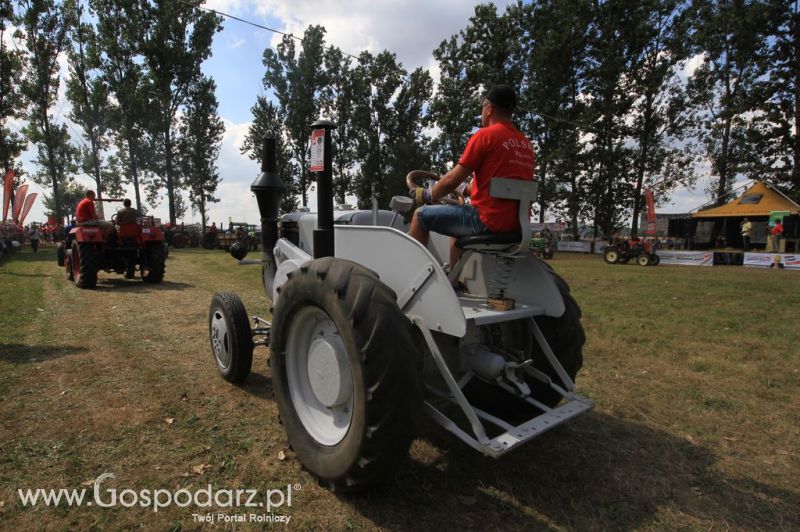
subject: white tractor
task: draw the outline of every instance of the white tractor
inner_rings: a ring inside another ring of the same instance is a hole
[[[403,232],[401,212],[411,209],[410,198],[397,196],[391,201],[393,211],[340,211],[334,220],[330,176],[330,121],[316,122],[324,137],[324,170],[318,176],[319,213],[296,213],[277,217],[283,186],[275,171],[274,139],[265,138],[261,174],[253,184],[262,218],[262,259],[246,260],[244,246],[235,246],[230,252],[242,264],[262,264],[265,292],[272,302],[272,322],[248,315],[239,297],[229,292],[216,293],[210,306],[209,327],[213,356],[221,375],[230,382],[242,382],[250,372],[254,345],[269,346],[272,381],[281,420],[290,446],[305,467],[331,489],[356,490],[388,480],[409,450],[421,410],[478,452],[496,458],[552,428],[594,407],[591,401],[574,393],[574,379],[582,364],[583,332],[580,309],[565,283],[548,265],[529,253],[529,205],[535,199],[538,183],[513,179],[493,178],[490,191],[494,197],[519,200],[520,233],[460,238],[459,245],[465,252],[458,263],[447,269],[448,239],[434,234],[427,248]]]

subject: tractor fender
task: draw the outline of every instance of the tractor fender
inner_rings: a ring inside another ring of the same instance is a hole
[[[156,227],[143,227],[141,232],[142,240],[145,242],[155,242],[164,240],[164,233],[160,228]]]
[[[274,277],[271,268],[264,268],[264,282],[267,295],[271,298],[273,306],[277,304],[279,297],[280,288],[285,284],[292,272],[298,269],[307,262],[313,259],[313,257],[297,246],[285,238],[281,238],[277,242],[273,252],[277,268],[274,272]]]
[[[95,242],[99,243],[103,241],[102,232],[100,226],[79,226],[74,228],[70,231],[70,235],[78,242]]]
[[[353,261],[374,271],[383,283],[390,287],[395,293],[398,305],[403,313],[421,318],[431,330],[462,338],[466,332],[466,319],[459,300],[439,262],[424,245],[399,230],[384,226],[356,226],[338,225],[334,227],[336,257]]]

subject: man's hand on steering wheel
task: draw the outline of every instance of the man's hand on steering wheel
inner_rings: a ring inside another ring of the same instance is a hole
[[[409,193],[409,197],[413,200],[416,206],[431,204],[432,202],[431,188],[416,187],[411,189]]]
[[[413,170],[406,176],[406,182],[409,189],[409,197],[414,201],[416,206],[434,203],[432,193],[432,187],[425,188],[418,185],[415,181],[416,178],[432,179],[436,181],[440,180],[442,176],[434,173],[421,170]],[[464,205],[464,197],[456,191],[454,191],[446,196],[437,199],[435,203]]]

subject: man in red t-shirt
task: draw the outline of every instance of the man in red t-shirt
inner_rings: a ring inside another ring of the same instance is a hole
[[[76,211],[76,220],[78,225],[96,225],[100,227],[104,238],[106,238],[114,225],[104,220],[99,219],[94,206],[95,194],[94,190],[87,190],[83,199],[77,204]]]
[[[781,219],[777,219],[773,227],[770,232],[771,233],[772,247],[772,251],[778,252],[780,247],[780,240],[783,236],[784,230]]]
[[[408,234],[427,246],[430,230],[453,237],[450,254],[451,266],[459,259],[462,251],[454,246],[456,237],[519,231],[518,201],[492,198],[490,194],[490,182],[493,177],[515,178],[533,181],[535,165],[535,157],[532,143],[514,126],[511,120],[517,99],[515,92],[509,85],[498,85],[489,90],[484,96],[481,109],[481,127],[469,140],[465,150],[456,166],[429,189],[416,188],[410,194],[417,204],[428,204],[433,203],[457,189],[470,175],[474,174],[470,193],[472,205],[426,205],[416,210]]]

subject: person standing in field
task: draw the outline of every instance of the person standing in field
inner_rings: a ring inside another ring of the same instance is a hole
[[[30,240],[32,249],[35,253],[38,252],[38,249],[41,237],[41,234],[38,228],[34,226],[31,229],[28,236]]]
[[[782,238],[784,231],[782,220],[778,219],[775,223],[771,231],[772,251],[777,252],[779,251],[780,238]]]
[[[741,232],[743,243],[743,248],[744,252],[749,251],[751,243],[752,233],[752,224],[746,216],[741,223]]]

